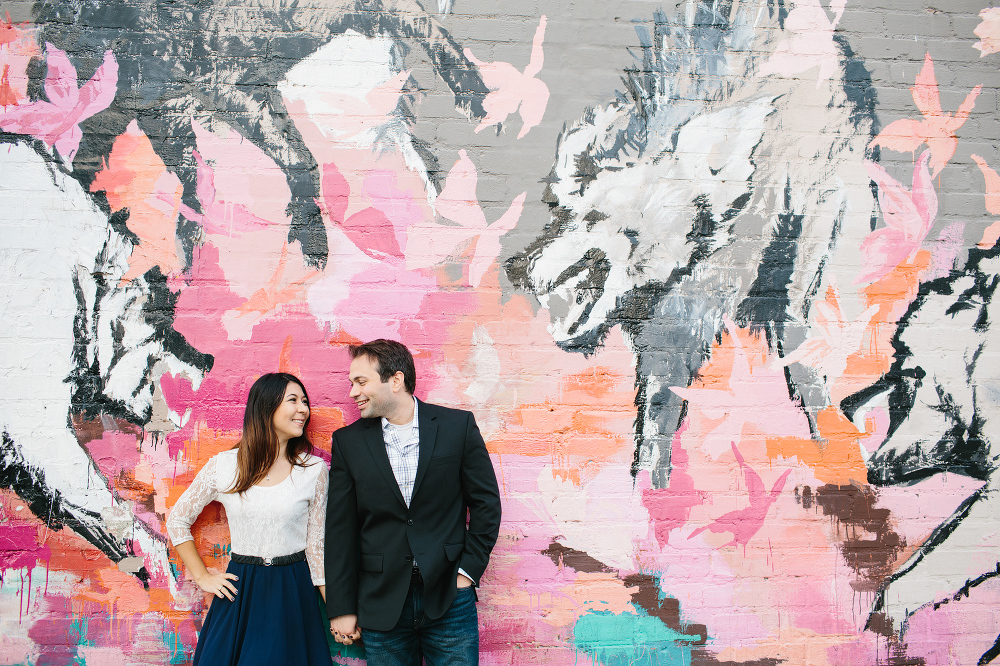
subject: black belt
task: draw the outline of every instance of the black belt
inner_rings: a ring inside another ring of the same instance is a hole
[[[231,560],[236,563],[263,566],[283,566],[299,562],[306,559],[304,550],[293,554],[274,557],[265,557],[242,555],[231,552]]]

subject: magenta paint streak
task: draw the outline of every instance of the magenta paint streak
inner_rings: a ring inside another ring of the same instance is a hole
[[[344,220],[349,203],[350,195],[350,185],[335,164],[331,162],[322,165],[322,173],[321,184],[323,195],[321,203],[325,214],[336,223]]]
[[[668,545],[670,532],[684,525],[690,516],[692,507],[704,504],[706,494],[695,489],[693,477],[689,473],[689,455],[680,443],[683,432],[689,428],[689,424],[686,420],[674,435],[671,458],[672,465],[669,487],[661,489],[647,488],[642,491],[642,504],[646,508],[653,523],[654,533],[658,543],[661,547]]]
[[[60,595],[51,595],[44,598],[41,611],[34,617],[28,632],[39,653],[35,663],[39,665],[56,666],[68,666],[77,664],[76,642],[71,635],[71,627],[74,616],[74,602],[72,598]]]
[[[395,236],[393,225],[382,211],[373,207],[368,207],[356,213],[343,222],[342,226],[345,233],[360,250],[370,257],[384,261],[401,260],[403,255]]]
[[[9,522],[0,525],[0,584],[3,583],[5,572],[9,570],[18,570],[21,583],[19,593],[19,621],[30,609],[33,571],[38,561],[43,560],[48,564],[51,554],[49,546],[38,543],[38,527],[31,525],[16,525]]]
[[[384,195],[381,207],[368,207],[345,219],[350,197],[350,185],[333,163],[323,164],[323,197],[326,211],[332,220],[341,226],[348,238],[365,254],[377,260],[401,260],[403,256],[393,223],[382,209],[393,210],[392,201],[384,200],[394,194],[387,184],[379,182],[386,179],[384,175],[375,179],[376,190],[381,190]],[[411,201],[407,193],[402,193],[404,202]],[[366,180],[366,190],[368,184],[369,176]]]
[[[20,526],[6,523],[0,525],[0,581],[2,578],[3,572],[10,569],[32,569],[39,560],[48,561],[51,554],[48,546],[38,544],[38,531],[36,527],[31,525]]]
[[[283,353],[287,351],[289,362],[305,384],[313,404],[319,406],[346,405],[348,388],[346,374],[349,363],[346,348],[327,343],[328,333],[308,311],[305,305],[285,305],[282,319],[261,321],[255,326],[249,341],[230,341],[222,322],[222,314],[242,300],[230,291],[218,264],[219,252],[211,243],[195,249],[190,278],[177,300],[175,327],[196,348],[214,356],[214,367],[196,390],[186,378],[164,375],[160,383],[168,406],[179,415],[191,410],[190,419],[183,428],[167,436],[172,456],[191,439],[199,423],[218,430],[238,431],[242,428],[243,405],[252,383],[262,374],[278,370]]]

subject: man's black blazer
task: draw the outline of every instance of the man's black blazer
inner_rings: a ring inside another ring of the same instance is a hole
[[[398,620],[411,580],[414,557],[424,580],[424,612],[430,620],[444,615],[454,599],[459,566],[479,583],[499,533],[501,506],[496,476],[483,439],[471,412],[418,402],[419,461],[409,510],[405,504],[386,453],[380,418],[361,419],[333,433],[325,544],[326,599],[329,618],[356,613],[361,629],[392,630]]]

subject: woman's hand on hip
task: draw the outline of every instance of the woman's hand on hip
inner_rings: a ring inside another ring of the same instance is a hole
[[[232,602],[238,591],[231,581],[239,580],[236,575],[229,573],[217,573],[205,572],[207,573],[195,579],[196,584],[204,591],[220,598],[226,598]]]

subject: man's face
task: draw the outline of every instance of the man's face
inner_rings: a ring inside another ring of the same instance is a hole
[[[354,400],[359,409],[362,418],[378,418],[390,415],[396,406],[399,399],[403,392],[399,390],[402,385],[402,373],[398,373],[386,382],[381,381],[378,364],[364,354],[352,360],[349,372],[349,376],[351,383],[350,398]]]

